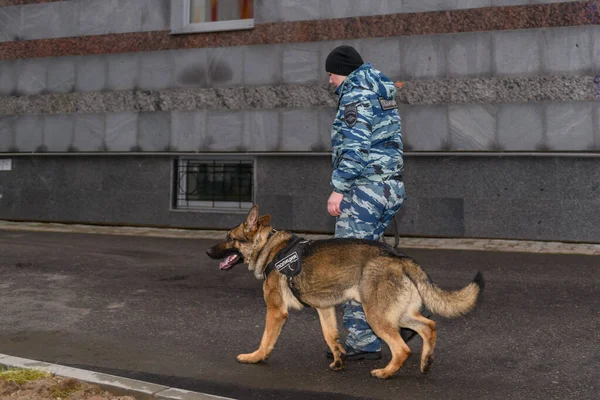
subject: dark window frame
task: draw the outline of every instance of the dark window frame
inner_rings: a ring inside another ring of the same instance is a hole
[[[174,160],[173,171],[172,200],[172,207],[176,210],[195,211],[210,210],[224,210],[233,211],[250,209],[254,202],[255,188],[255,160],[248,158],[200,158],[182,157]]]

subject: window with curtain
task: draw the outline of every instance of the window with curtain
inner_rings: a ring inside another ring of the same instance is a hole
[[[218,31],[226,30],[249,29],[254,26],[254,0],[172,0],[172,33],[184,33]]]
[[[222,21],[253,19],[253,0],[190,0],[190,23],[196,23]]]

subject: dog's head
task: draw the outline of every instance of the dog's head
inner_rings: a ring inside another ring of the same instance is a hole
[[[208,256],[214,259],[221,260],[220,265],[220,270],[228,270],[240,263],[248,263],[252,254],[256,249],[260,233],[263,227],[270,227],[271,215],[259,216],[257,205],[253,205],[247,216],[245,221],[227,233],[225,240],[211,247],[207,252]]]

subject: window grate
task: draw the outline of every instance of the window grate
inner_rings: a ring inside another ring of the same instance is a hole
[[[178,209],[200,209],[215,208],[248,209],[252,206],[253,198],[254,165],[252,161],[232,161],[212,160],[180,159],[175,162],[175,187],[174,206]]]

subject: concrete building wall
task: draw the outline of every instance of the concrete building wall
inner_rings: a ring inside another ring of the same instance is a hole
[[[140,32],[170,29],[171,9],[169,0],[68,0],[45,3],[18,5],[3,7],[0,11],[0,41],[26,40],[91,35],[101,35],[118,33]],[[557,2],[550,0],[381,0],[371,1],[349,0],[255,0],[255,22],[260,23],[312,20],[406,13],[411,13],[478,8],[496,6],[539,4]],[[574,2],[578,0],[567,0],[562,2]]]
[[[408,199],[398,217],[401,236],[482,237],[486,238],[598,242],[600,221],[600,164],[596,158],[575,157],[563,158],[537,157],[407,156],[405,178]],[[0,219],[13,220],[57,221],[79,223],[180,227],[190,228],[228,229],[240,222],[247,212],[184,211],[172,209],[173,157],[160,156],[41,156],[13,158],[12,172],[0,171]],[[300,232],[333,232],[334,218],[327,215],[326,204],[329,193],[330,159],[324,156],[265,156],[256,158],[257,185],[255,189],[255,199],[262,213],[272,214],[274,226],[279,229],[290,229]]]
[[[231,128],[233,140],[215,146],[224,151],[327,151],[328,123],[316,124],[323,115],[323,122],[332,117],[335,98],[325,83],[324,59],[337,42],[276,44],[64,57],[0,60],[0,104],[1,136],[11,139],[0,144],[3,151],[128,151],[135,147],[147,151],[184,151],[217,150],[210,146],[176,143],[186,125],[172,121],[190,116],[179,111],[192,113],[211,136],[211,119],[240,120]],[[599,86],[594,77],[600,73],[600,26],[533,29],[516,31],[357,39],[351,41],[368,61],[386,72],[392,79],[407,82],[399,94],[403,102],[404,130],[408,151],[596,151],[600,149],[597,101]],[[109,144],[111,125],[106,118],[121,118],[113,114],[142,121],[151,118],[160,123],[147,125],[155,131],[139,134],[127,129],[118,146]],[[266,113],[277,119],[278,130],[269,134],[284,137],[280,140],[260,141],[261,132],[249,132],[242,121],[262,120]],[[45,130],[50,120],[55,130],[46,135],[16,128],[33,124]],[[83,146],[76,146],[90,136],[90,126],[73,121],[96,119],[94,140]],[[295,124],[291,115],[302,113],[313,125]],[[163,136],[149,145],[143,136]],[[260,100],[248,99],[249,87]],[[28,143],[23,150],[16,143]],[[203,102],[198,101],[199,93],[205,97]]]
[[[12,159],[13,171],[0,171],[0,219],[220,228],[236,223],[240,215],[172,210],[171,205],[173,163],[181,154],[256,156],[256,202],[273,215],[281,228],[326,232],[333,231],[333,220],[323,212],[329,189],[329,132],[336,100],[323,67],[328,52],[339,43],[351,43],[369,61],[403,86],[398,90],[406,154],[406,181],[410,199],[402,213],[401,231],[407,235],[512,238],[552,240],[600,241],[594,180],[598,180],[598,152],[600,148],[600,5],[595,1],[579,2],[532,0],[340,1],[255,0],[255,29],[245,31],[170,36],[171,6],[168,0],[48,1],[0,0],[0,159]],[[501,156],[503,152],[525,152],[529,155]]]
[[[181,111],[54,114],[36,114],[0,117],[0,152],[120,152],[124,151],[165,152],[266,152],[327,152],[330,145],[329,130],[333,117],[333,108],[296,108],[224,111],[216,110]],[[600,147],[599,113],[600,105],[595,101],[570,103],[550,102],[535,104],[505,104],[493,105],[471,104],[439,105],[408,105],[400,107],[403,116],[405,151],[597,151]]]

